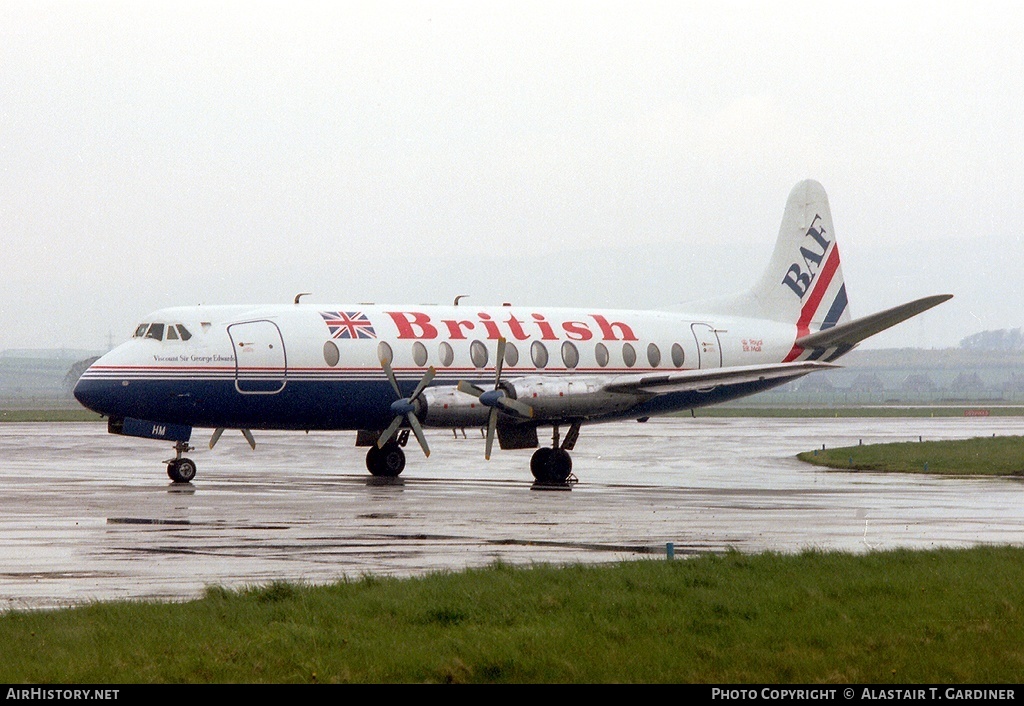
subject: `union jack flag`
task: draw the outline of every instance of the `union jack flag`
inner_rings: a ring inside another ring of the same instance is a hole
[[[375,331],[368,317],[361,312],[320,312],[320,313],[329,329],[332,338],[339,339],[369,339],[376,338]]]

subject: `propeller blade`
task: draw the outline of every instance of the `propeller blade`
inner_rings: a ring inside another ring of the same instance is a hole
[[[422,427],[418,419],[411,411],[407,416],[408,421],[426,457],[429,457],[430,451],[425,438]]]
[[[382,367],[398,398],[402,398],[403,396],[392,368],[389,362],[385,359],[381,357],[380,362]]]
[[[252,449],[255,450],[256,444],[254,437],[249,429],[240,429],[241,432],[249,444]]]
[[[209,444],[209,448],[212,450],[221,437],[226,428],[216,428],[211,437]]]
[[[391,438],[395,433],[401,424],[403,419],[402,416],[396,416],[393,421],[386,430],[382,433],[377,442],[377,447],[382,448]]]
[[[500,382],[501,374],[503,366],[507,340],[503,337],[499,337],[497,344],[495,374],[495,389],[497,389]]]
[[[497,405],[506,410],[514,412],[525,418],[532,418],[534,415],[534,409],[528,405],[506,395],[499,400]]]
[[[498,415],[498,410],[492,406],[489,417],[487,428],[485,454],[485,460],[489,460],[491,455],[496,430],[496,426]]]
[[[483,389],[465,381],[459,381],[457,385],[457,390],[464,393],[479,398],[485,391]]]
[[[417,386],[412,394],[409,398],[410,403],[411,402],[415,401],[426,387],[427,387],[434,377],[436,372],[433,366],[430,366]]]
[[[418,406],[417,399],[434,378],[436,371],[433,365],[429,367],[410,397],[403,397],[396,377],[390,364],[385,358],[381,358],[380,362],[398,398],[391,406],[392,413],[397,413],[392,422],[379,436],[376,444],[379,449],[389,442],[403,422],[403,417],[407,419],[425,455],[429,458],[430,452],[429,447],[423,434],[423,429],[415,413]]]

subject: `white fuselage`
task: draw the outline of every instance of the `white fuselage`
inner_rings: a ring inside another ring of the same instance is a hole
[[[105,414],[211,427],[370,429],[388,419],[391,400],[380,359],[389,361],[402,387],[412,388],[430,366],[437,371],[427,401],[451,398],[452,408],[474,404],[453,389],[460,379],[484,385],[494,381],[497,341],[507,340],[502,379],[518,392],[528,391],[538,408],[538,420],[631,416],[646,397],[596,394],[601,386],[620,377],[780,362],[793,347],[796,326],[745,318],[712,318],[665,312],[555,308],[439,306],[314,305],[302,304],[248,307],[189,307],[166,309],[150,315],[135,337],[98,360],[83,377],[76,394],[86,405]],[[428,426],[465,426],[479,419],[477,413],[443,415],[435,404],[424,420]],[[664,411],[697,406],[690,395]],[[152,324],[163,324],[160,338],[152,336]]]

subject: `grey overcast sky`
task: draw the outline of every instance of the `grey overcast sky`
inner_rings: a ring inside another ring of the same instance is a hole
[[[486,2],[65,2],[0,0],[0,238],[4,253],[0,283],[0,348],[101,347],[126,338],[148,311],[175,304],[288,302],[300,290],[323,302],[447,302],[460,293],[470,302],[657,308],[745,289],[767,263],[788,192],[799,179],[817,178],[829,193],[854,317],[929,294],[951,292],[956,299],[873,340],[872,346],[950,347],[977,330],[1024,326],[1024,11],[1017,2],[680,2]]]

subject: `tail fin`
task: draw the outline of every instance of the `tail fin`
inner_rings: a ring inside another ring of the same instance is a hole
[[[795,325],[796,333],[793,349],[783,360],[832,360],[847,352],[864,339],[948,300],[952,295],[936,295],[920,299],[852,321],[827,195],[822,186],[812,179],[797,183],[789,195],[775,247],[769,265],[755,286],[741,295],[720,300],[713,308],[719,312],[764,319]]]
[[[823,188],[817,181],[807,180],[797,184],[789,195],[775,248],[768,266],[757,284],[747,293],[749,305],[756,308],[759,317],[797,325],[798,337],[848,321],[850,317],[846,290],[828,200]]]

